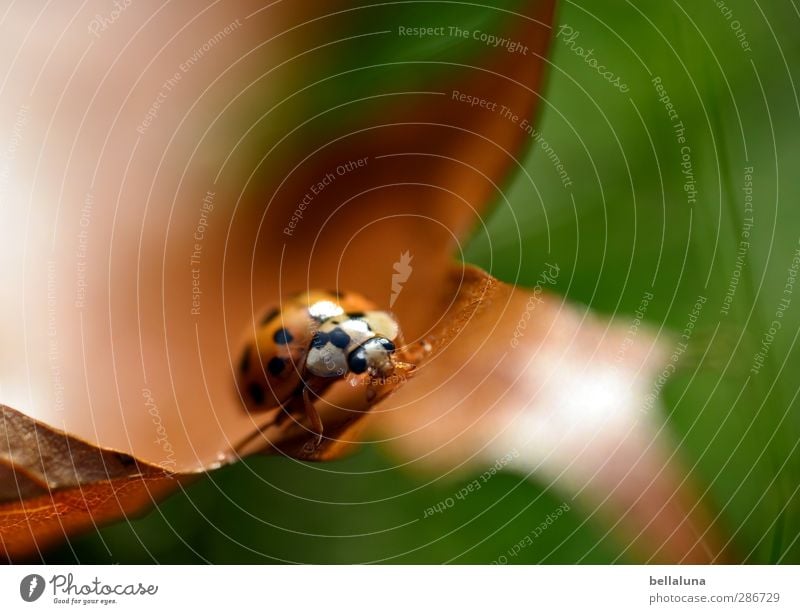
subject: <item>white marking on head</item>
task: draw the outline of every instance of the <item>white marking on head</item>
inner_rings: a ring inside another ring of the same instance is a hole
[[[344,312],[343,308],[339,305],[331,301],[324,300],[318,301],[309,306],[309,314],[314,318],[321,321],[329,318],[343,314]]]

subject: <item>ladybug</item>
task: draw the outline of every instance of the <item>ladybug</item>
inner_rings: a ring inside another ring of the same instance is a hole
[[[310,430],[316,434],[318,444],[322,441],[323,424],[311,398],[321,396],[336,380],[366,376],[383,381],[398,369],[413,369],[413,365],[399,361],[397,348],[402,339],[399,326],[392,314],[381,310],[359,294],[330,291],[311,291],[292,296],[281,308],[268,311],[260,322],[255,335],[245,347],[238,367],[239,387],[248,410],[254,411],[280,408],[284,410],[277,419],[278,423],[295,411],[302,410],[308,418]]]

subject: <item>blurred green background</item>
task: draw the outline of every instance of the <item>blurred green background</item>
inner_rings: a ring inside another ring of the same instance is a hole
[[[645,2],[561,2],[555,22],[580,33],[573,43],[592,50],[631,90],[624,94],[604,80],[560,36],[553,41],[551,70],[537,125],[573,180],[568,189],[540,146],[532,142],[524,160],[532,182],[522,173],[508,181],[508,204],[500,201],[486,232],[474,235],[465,258],[507,281],[534,285],[545,261],[557,262],[562,270],[556,291],[625,323],[648,289],[656,296],[645,317],[654,327],[680,333],[698,296],[708,298],[680,368],[662,391],[670,425],[682,460],[724,538],[731,540],[738,557],[749,562],[800,562],[800,476],[797,333],[800,328],[800,295],[791,299],[759,374],[750,373],[754,358],[776,315],[800,236],[800,106],[794,86],[800,55],[800,15],[791,1],[725,0],[731,17],[715,1]],[[350,458],[320,466],[273,458],[252,458],[209,475],[168,500],[145,516],[78,537],[46,556],[48,562],[142,563],[395,562],[493,562],[566,500],[548,485],[504,473],[446,513],[423,519],[424,510],[451,496],[472,479],[438,480],[399,471],[378,446],[366,446]],[[575,506],[510,563],[640,562],[590,511]],[[397,8],[385,19],[458,23],[489,30],[508,15],[474,7],[430,4]],[[374,60],[436,59],[448,44],[371,37],[362,52],[338,59],[340,70]],[[686,200],[680,150],[671,122],[651,80],[659,76],[685,126],[697,193],[696,204]],[[749,244],[737,268],[745,205],[743,187],[746,166],[753,166],[753,226]],[[330,84],[350,96],[367,81]],[[721,312],[733,276],[739,281],[727,314]],[[352,20],[353,34],[366,25]]]

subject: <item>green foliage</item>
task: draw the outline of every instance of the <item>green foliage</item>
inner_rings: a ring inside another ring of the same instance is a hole
[[[622,95],[601,78],[560,39],[554,45],[555,68],[541,122],[542,132],[569,171],[574,187],[565,191],[546,155],[535,149],[528,165],[535,186],[520,175],[511,187],[511,209],[502,207],[489,228],[490,237],[514,237],[519,227],[523,245],[492,242],[494,273],[505,279],[533,284],[539,271],[534,263],[548,260],[561,265],[560,292],[624,322],[648,289],[656,295],[646,317],[674,349],[699,296],[707,299],[678,370],[663,390],[672,429],[690,478],[697,484],[723,535],[730,538],[739,557],[751,562],[800,562],[800,474],[797,331],[800,326],[800,298],[796,290],[784,293],[800,235],[797,129],[800,109],[794,87],[799,42],[791,32],[797,17],[788,5],[727,2],[734,14],[728,20],[713,3],[659,4],[616,1],[594,7],[587,3],[565,5],[559,20],[581,32],[579,41],[631,86],[630,95]],[[651,79],[660,78],[684,126],[698,198],[689,204],[676,129]],[[477,236],[467,257],[483,265],[489,264],[489,236]],[[774,320],[781,324],[757,374],[750,371]],[[745,210],[745,167],[753,167],[753,213]],[[752,48],[744,52],[732,24],[738,20]],[[789,307],[780,312],[781,299],[790,299]]]
[[[615,558],[613,547],[603,543],[598,527],[586,522],[573,504],[553,524],[512,557],[508,552],[565,502],[559,495],[518,477],[499,473],[478,490],[460,499],[456,495],[470,480],[423,480],[397,468],[372,445],[350,458],[320,466],[269,458],[253,458],[216,472],[169,500],[142,519],[111,526],[90,537],[80,538],[51,557],[51,561],[74,561],[150,563],[208,562],[223,563],[358,563],[375,562],[398,563],[489,563],[505,556],[510,562],[529,563],[544,561],[575,560],[585,556],[585,562],[606,562]],[[426,517],[426,510],[450,499],[453,505]],[[600,539],[599,547],[586,553]]]

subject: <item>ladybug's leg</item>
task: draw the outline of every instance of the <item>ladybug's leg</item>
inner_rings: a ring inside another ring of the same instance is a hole
[[[304,398],[304,393],[308,390],[308,386],[313,384],[309,381],[302,381],[285,402],[280,405],[274,420],[275,426],[280,426],[289,418],[296,420],[293,416],[303,413],[308,413],[306,409],[306,402]]]
[[[309,420],[310,430],[317,435],[317,446],[322,442],[323,434],[323,424],[321,418],[312,401],[310,395],[309,387],[304,387],[302,396],[305,412]]]
[[[323,426],[322,421],[313,403],[312,394],[316,396],[320,395],[327,386],[328,382],[323,382],[327,385],[320,386],[318,382],[309,381],[301,384],[288,401],[281,405],[274,419],[274,425],[279,427],[288,419],[300,413],[305,413],[308,418],[309,424],[309,429],[318,436],[317,446],[322,440]]]
[[[295,403],[291,400],[281,405],[280,405],[277,413],[274,419],[274,425],[279,427],[291,416],[292,412],[296,410]]]
[[[293,417],[299,414],[307,413],[306,406],[306,401],[304,396],[307,392],[306,386],[300,386],[291,398],[287,401],[280,405],[273,422],[275,426],[280,426],[290,418],[296,421]]]

